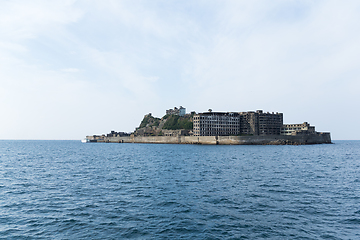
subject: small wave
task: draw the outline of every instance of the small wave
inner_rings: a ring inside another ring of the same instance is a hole
[[[348,224],[360,224],[360,218],[351,218],[343,220],[342,219],[341,223]]]
[[[162,207],[167,207],[171,206],[178,205],[178,203],[173,201],[164,201],[159,203],[158,202],[157,206]]]
[[[54,239],[211,239],[317,239],[321,238],[340,239],[356,239],[360,222],[360,209],[357,205],[360,196],[356,192],[360,179],[357,175],[360,165],[344,158],[345,151],[353,152],[352,158],[358,157],[359,141],[353,150],[349,148],[339,149],[340,144],[305,147],[282,146],[266,147],[243,146],[223,147],[172,145],[108,145],[104,144],[82,145],[72,142],[63,142],[45,143],[54,149],[50,156],[35,144],[29,142],[21,144],[35,146],[29,149],[27,158],[16,156],[16,151],[2,155],[0,172],[4,178],[0,185],[1,198],[0,239],[37,239],[41,238]],[[38,155],[44,155],[46,161],[42,160]]]
[[[264,183],[266,184],[261,184],[260,187],[281,187],[281,185],[277,184],[270,184]]]
[[[136,227],[130,227],[132,228],[124,229],[124,231],[121,235],[122,238],[132,238],[130,239],[136,238],[140,238],[144,239],[145,237],[149,235],[149,234],[142,229],[140,229]]]
[[[231,205],[235,203],[231,200],[226,198],[215,198],[217,199],[212,199],[207,202],[209,202],[213,204],[224,204],[229,205],[227,204]]]

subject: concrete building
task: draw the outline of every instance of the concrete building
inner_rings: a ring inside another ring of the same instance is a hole
[[[118,132],[112,131],[105,136],[110,137],[121,137],[128,136],[132,135],[130,133],[120,132]]]
[[[256,112],[240,112],[240,119],[241,125],[240,134],[243,135],[280,135],[281,130],[283,123],[283,113],[273,113],[275,112],[269,113],[270,112],[265,113],[261,110],[257,110]]]
[[[194,136],[235,136],[240,134],[240,117],[238,113],[228,112],[206,112],[194,115],[193,120],[193,132]]]
[[[274,112],[270,113],[269,112],[265,113],[261,110],[257,110],[256,112],[241,112],[240,115],[241,128],[240,133],[242,135],[280,135],[283,124],[283,113]]]
[[[283,113],[265,113],[261,110],[257,110],[256,112],[242,112],[238,113],[232,112],[206,112],[194,115],[193,123],[193,130],[194,136],[214,136],[249,135],[280,135],[283,124]]]
[[[258,114],[257,116],[256,112],[241,112],[239,113],[240,117],[240,134],[243,135],[259,135],[259,123]]]
[[[173,108],[175,109],[172,109],[166,110],[166,115],[174,115],[172,114],[176,115],[183,116],[186,114],[186,108],[185,108],[181,106],[179,108],[175,107]]]
[[[310,126],[310,124],[306,122],[305,122],[301,124],[283,124],[283,126],[281,129],[281,135],[289,135],[306,134],[314,134],[315,132],[315,128],[314,126]]]

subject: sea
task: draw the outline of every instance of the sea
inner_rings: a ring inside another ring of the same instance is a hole
[[[360,239],[360,141],[336,141],[332,144],[289,146],[199,145],[109,143],[82,143],[78,141],[43,141],[1,140],[0,145],[0,239]]]

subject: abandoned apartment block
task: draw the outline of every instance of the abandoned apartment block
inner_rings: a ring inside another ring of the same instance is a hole
[[[266,113],[261,110],[256,111],[242,112],[212,112],[212,111],[196,114],[193,119],[193,132],[194,136],[235,136],[280,135],[315,134],[315,127],[311,126],[306,122],[302,124],[283,124],[283,113],[273,112],[272,113],[266,112]]]

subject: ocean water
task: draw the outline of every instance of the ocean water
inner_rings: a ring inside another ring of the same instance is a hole
[[[7,239],[360,239],[360,141],[334,141],[335,144],[301,146],[227,146],[132,144],[85,143],[78,141],[0,141],[0,239]]]

